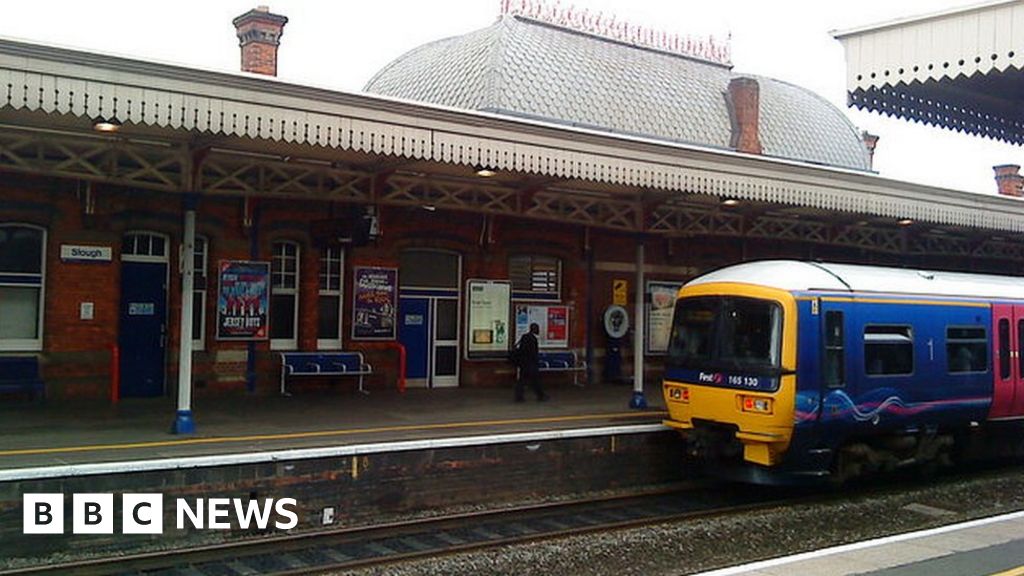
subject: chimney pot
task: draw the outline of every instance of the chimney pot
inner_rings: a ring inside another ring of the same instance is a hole
[[[731,146],[738,151],[751,154],[762,154],[762,147],[759,136],[759,84],[757,79],[749,77],[736,77],[731,80],[728,87],[728,97],[731,107],[731,115],[733,123],[733,130]]]
[[[1024,177],[1019,173],[1021,166],[1012,164],[993,166],[998,192],[1001,195],[1016,197],[1020,197],[1024,196]]]
[[[277,55],[284,26],[288,21],[287,17],[271,13],[267,5],[261,5],[235,18],[232,22],[235,26],[241,49],[241,71],[273,76],[277,76]]]
[[[873,160],[878,141],[879,141],[879,136],[870,133],[866,131],[862,131],[862,140],[868,153],[868,164],[869,168],[873,168]]]

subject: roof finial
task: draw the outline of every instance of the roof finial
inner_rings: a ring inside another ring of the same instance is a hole
[[[501,16],[520,16],[564,28],[642,47],[698,58],[731,67],[731,32],[724,43],[711,36],[705,39],[680,36],[669,32],[618,20],[615,15],[606,15],[602,12],[594,13],[587,9],[582,10],[570,4],[564,6],[560,0],[503,0],[501,4]]]

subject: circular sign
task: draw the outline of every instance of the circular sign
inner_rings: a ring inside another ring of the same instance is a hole
[[[616,305],[611,305],[605,311],[603,321],[604,329],[608,335],[613,338],[621,338],[625,336],[628,331],[630,324],[628,312],[624,307]]]

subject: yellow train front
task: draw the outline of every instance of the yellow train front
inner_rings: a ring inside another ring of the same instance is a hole
[[[702,276],[683,287],[676,302],[663,387],[669,416],[665,424],[682,432],[688,452],[711,474],[762,484],[834,480],[926,462],[948,462],[955,444],[966,435],[1012,412],[1024,412],[1024,402],[1000,401],[1000,381],[994,377],[992,356],[1002,349],[993,313],[1005,299],[1024,299],[1020,279],[791,261],[762,261],[733,266]]]

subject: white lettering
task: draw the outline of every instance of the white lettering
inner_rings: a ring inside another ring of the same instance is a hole
[[[240,529],[248,529],[251,522],[255,519],[256,527],[262,530],[267,528],[273,505],[273,499],[264,500],[262,510],[260,507],[258,501],[250,500],[247,507],[243,510],[242,499],[234,499],[234,505]]]
[[[230,512],[229,507],[232,501],[227,498],[212,498],[208,500],[208,529],[219,529],[223,530],[230,529],[230,522],[220,521],[221,518],[228,519]]]
[[[288,522],[275,522],[275,528],[283,530],[288,530],[296,527],[298,523],[298,514],[293,510],[289,510],[286,506],[297,507],[297,500],[290,498],[284,498],[276,501],[275,509],[278,515],[290,519]]]
[[[192,510],[185,499],[179,498],[176,503],[177,507],[176,522],[177,529],[181,530],[185,529],[184,522],[185,515],[189,517],[194,529],[203,529],[204,525],[203,512],[203,499],[197,499],[195,511]]]

